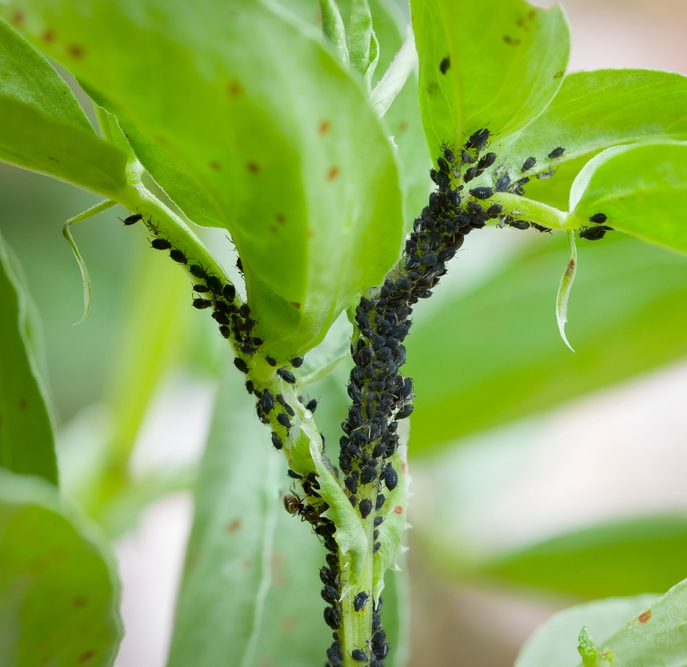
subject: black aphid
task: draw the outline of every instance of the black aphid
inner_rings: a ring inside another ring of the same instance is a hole
[[[598,213],[593,215],[589,218],[590,223],[591,222],[592,222],[596,224],[602,224],[606,222],[607,220],[607,216],[603,213]]]
[[[448,57],[443,58],[439,66],[441,73],[445,75],[448,70],[450,67],[450,57],[446,56]]]
[[[289,371],[283,368],[279,368],[276,373],[286,382],[290,384],[295,384],[296,380],[295,376]]]
[[[244,373],[248,373],[248,367],[245,361],[239,357],[234,358],[234,364],[238,370]]]
[[[510,177],[506,174],[504,174],[498,178],[495,188],[496,192],[505,192],[510,185],[511,181]]]
[[[140,214],[134,214],[129,216],[122,221],[125,225],[132,225],[141,220],[142,220],[143,216]]]
[[[494,195],[493,188],[482,186],[470,189],[470,195],[481,200],[488,199]]]
[[[521,170],[523,172],[527,171],[535,166],[537,161],[535,157],[528,157],[523,164]]]
[[[283,447],[283,442],[281,438],[277,433],[273,432],[271,434],[271,438],[273,446],[278,450],[282,449]]]
[[[286,413],[281,413],[281,412],[277,415],[277,419],[278,423],[288,429],[290,428],[291,424],[289,417]]]
[[[372,509],[372,504],[371,500],[367,499],[360,500],[359,507],[361,516],[364,520],[369,515]]]
[[[560,146],[555,148],[547,155],[551,159],[559,158],[565,153],[565,148]]]
[[[312,413],[314,413],[317,407],[318,403],[316,399],[312,399],[305,405],[305,409],[311,412]]]
[[[396,471],[390,463],[385,470],[384,477],[384,481],[386,486],[389,491],[393,491],[396,487],[398,483],[398,475]]]
[[[260,406],[267,415],[274,407],[274,399],[272,395],[266,388],[260,398]]]
[[[363,650],[359,649],[355,649],[351,652],[351,656],[355,661],[362,662],[368,662],[368,656]],[[447,60],[449,59],[444,59]]]
[[[366,592],[362,591],[355,595],[354,600],[354,608],[356,612],[360,611],[364,608],[367,603],[369,596]]]
[[[300,368],[302,365],[304,361],[303,357],[294,357],[291,361],[291,365],[295,368]]]
[[[212,303],[209,301],[205,299],[199,298],[193,300],[193,307],[197,308],[198,309],[205,309],[211,307]]]
[[[482,128],[473,133],[469,138],[465,145],[466,149],[474,148],[475,149],[479,149],[483,147],[488,141],[491,134],[488,128]]]
[[[187,264],[188,260],[184,252],[180,250],[175,248],[170,251],[170,256],[172,260],[178,263],[183,264]]]
[[[166,239],[157,238],[152,240],[151,244],[152,248],[159,250],[165,250],[171,248],[172,244]]]

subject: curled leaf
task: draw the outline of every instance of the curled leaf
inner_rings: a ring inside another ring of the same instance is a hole
[[[322,29],[325,42],[330,42],[333,46],[342,62],[348,67],[349,57],[348,47],[346,41],[345,26],[338,6],[334,0],[320,0],[320,11],[322,22]]]
[[[556,302],[556,317],[560,334],[566,345],[574,352],[574,350],[567,339],[565,331],[565,325],[567,321],[567,309],[569,296],[575,276],[577,267],[577,254],[573,230],[566,231],[570,253],[570,257],[559,286]]]
[[[384,115],[404,86],[408,78],[417,65],[417,56],[413,33],[409,29],[407,37],[383,76],[372,91],[370,97],[370,101],[380,117]]]
[[[86,211],[68,220],[64,223],[62,232],[72,249],[80,269],[82,277],[84,298],[84,312],[82,317],[75,325],[82,323],[86,318],[89,312],[91,303],[92,291],[90,276],[86,265],[74,240],[70,229],[71,225],[87,219],[114,206],[117,202],[110,200],[104,200]]]

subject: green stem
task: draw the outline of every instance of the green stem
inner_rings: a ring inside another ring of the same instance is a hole
[[[543,203],[510,193],[496,193],[489,203],[494,202],[501,204],[504,208],[504,212],[516,218],[521,218],[530,222],[534,222],[548,228],[555,229],[568,229],[573,227],[568,222],[569,217],[567,213]]]

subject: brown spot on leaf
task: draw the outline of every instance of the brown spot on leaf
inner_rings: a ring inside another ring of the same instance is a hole
[[[397,514],[401,514],[403,511],[403,507],[399,505],[395,506],[393,511]]]
[[[85,606],[87,601],[84,597],[78,597],[73,600],[73,604],[75,608],[81,608]]]
[[[332,181],[336,179],[338,176],[339,172],[339,168],[335,166],[333,166],[328,170],[327,175],[328,180]]]
[[[27,410],[27,403],[26,399],[23,399],[23,398],[19,400],[19,409],[23,412]]]
[[[308,238],[310,239],[314,238],[315,234],[315,232],[314,230],[309,228],[307,234]]]
[[[269,227],[269,231],[274,234],[275,232],[276,234],[278,230],[276,226],[274,225],[270,225]]]
[[[85,652],[78,658],[77,662],[80,664],[83,664],[89,661],[95,654],[95,650],[89,650]]]
[[[643,624],[649,621],[651,617],[652,613],[651,610],[648,610],[639,615],[638,619],[641,624]]]
[[[293,634],[296,630],[298,626],[298,621],[296,617],[292,616],[287,616],[282,620],[281,625],[282,632],[286,634]]]
[[[327,134],[330,128],[330,122],[327,120],[322,120],[319,126],[319,135],[323,135]]]
[[[567,268],[567,272],[571,273],[575,270],[576,262],[574,258],[570,258]]]
[[[399,132],[404,132],[407,130],[408,126],[408,122],[404,120],[399,123]]]
[[[231,522],[225,527],[225,531],[229,534],[231,534],[237,531],[241,526],[241,522],[239,519],[235,519],[235,520]]]
[[[82,46],[77,44],[71,44],[67,50],[68,54],[77,59],[81,59],[84,55],[84,50]]]
[[[240,82],[236,80],[230,80],[227,86],[227,92],[230,97],[237,97],[242,94],[243,90],[242,86]]]
[[[247,169],[252,173],[257,174],[260,170],[260,165],[255,162],[248,162],[246,165]]]
[[[401,468],[403,473],[406,474],[408,474],[408,466],[407,462],[404,461],[402,464]]]
[[[42,38],[46,43],[50,43],[54,42],[55,36],[55,35],[54,31],[50,29],[46,29],[42,34]]]
[[[280,213],[279,213],[275,215],[275,219],[276,219],[278,223],[283,224],[285,223],[286,219],[284,215]]]
[[[21,25],[25,20],[25,16],[23,12],[21,11],[15,11],[12,15],[11,20],[14,24],[19,25]]]
[[[299,310],[300,310],[301,306],[302,305],[298,302],[289,302],[293,307]]]
[[[564,70],[560,70],[554,74],[553,78],[556,79],[562,78],[564,75]]]
[[[248,569],[251,565],[251,560],[246,558],[241,561],[241,564],[244,569]]]
[[[519,45],[522,41],[518,38],[515,38],[508,35],[504,35],[503,39],[505,43],[515,46]]]
[[[430,96],[434,96],[438,94],[440,90],[440,89],[436,81],[433,80],[428,82],[426,89],[427,94]]]
[[[51,161],[55,161],[53,162],[59,163],[59,159],[56,158],[51,156],[47,156]]]
[[[215,160],[211,160],[209,164],[212,169],[216,171],[218,171],[222,169],[222,167],[221,163]]]

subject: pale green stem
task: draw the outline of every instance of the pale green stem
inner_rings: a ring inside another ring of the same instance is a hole
[[[568,223],[568,214],[555,208],[540,202],[510,193],[496,193],[490,201],[490,204],[495,202],[500,204],[504,207],[504,212],[516,218],[521,218],[530,222],[534,222],[545,227],[558,230],[572,228]]]

